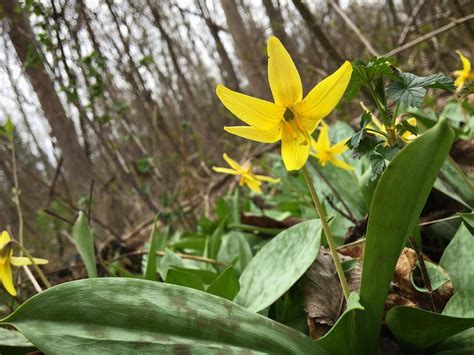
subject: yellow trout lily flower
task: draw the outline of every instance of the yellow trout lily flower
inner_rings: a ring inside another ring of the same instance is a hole
[[[14,286],[11,268],[12,265],[17,267],[32,264],[29,258],[25,257],[16,257],[12,256],[13,252],[10,242],[11,240],[10,235],[4,230],[0,236],[0,280],[6,290],[10,295],[15,296],[17,295],[17,293]],[[34,262],[39,265],[48,263],[48,260],[36,258],[33,258]]]
[[[459,51],[456,51],[460,58],[463,66],[462,70],[458,70],[453,72],[453,75],[457,77],[455,81],[455,85],[457,89],[457,92],[461,91],[462,88],[466,79],[474,79],[474,72],[471,72],[471,64],[469,60]]]
[[[402,141],[406,142],[404,143],[409,143],[417,138],[417,135],[414,134],[409,131],[405,131],[400,137]],[[410,126],[417,127],[417,121],[415,117],[411,117],[407,119],[407,122]],[[397,120],[397,124],[398,123],[403,119],[399,118],[401,119]]]
[[[247,162],[242,166],[232,159],[226,154],[224,152],[223,157],[224,159],[231,168],[213,167],[214,171],[227,174],[240,176],[239,183],[240,186],[247,185],[253,192],[257,193],[261,193],[261,186],[262,182],[277,183],[281,180],[262,175],[256,175],[251,172],[252,168],[251,164]]]
[[[349,148],[345,145],[350,138],[344,139],[332,146],[331,145],[328,130],[328,126],[324,124],[320,129],[320,132],[317,141],[312,140],[312,144],[311,145],[314,151],[314,152],[309,153],[318,159],[319,163],[323,166],[325,166],[329,163],[335,166],[341,168],[345,170],[353,170],[353,167],[344,161],[335,157],[338,155],[340,155]]]
[[[303,99],[303,92],[302,83],[296,67],[288,52],[277,38],[273,36],[267,42],[268,64],[268,75],[269,85],[274,99],[274,103],[235,92],[221,85],[217,86],[216,93],[224,106],[249,126],[236,126],[223,128],[228,132],[247,139],[265,143],[273,143],[282,140],[281,151],[283,161],[287,170],[299,170],[307,161],[310,151],[311,136],[319,122],[333,110],[343,95],[351,78],[352,70],[351,64],[347,61],[335,72],[317,85]]]

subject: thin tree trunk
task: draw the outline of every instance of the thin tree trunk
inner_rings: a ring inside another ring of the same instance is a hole
[[[260,64],[257,55],[251,45],[251,39],[247,32],[242,18],[239,12],[236,2],[233,0],[221,0],[221,4],[224,11],[228,27],[234,43],[237,55],[242,65],[243,71],[249,82],[252,94],[262,98],[269,98],[269,91],[266,79],[265,79],[260,70]]]
[[[74,192],[76,198],[83,192],[87,191],[89,183],[92,178],[91,174],[92,170],[85,153],[79,142],[73,123],[67,116],[64,108],[56,92],[53,82],[47,73],[43,62],[38,61],[33,65],[29,62],[32,56],[39,58],[40,56],[37,49],[37,44],[34,34],[27,17],[24,12],[16,10],[20,8],[18,0],[4,0],[3,5],[4,20],[8,22],[8,33],[11,41],[29,79],[31,84],[37,95],[45,116],[50,124],[52,134],[55,138],[64,158],[64,164],[65,174],[68,181]]]

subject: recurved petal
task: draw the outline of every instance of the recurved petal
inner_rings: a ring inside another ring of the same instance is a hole
[[[223,157],[224,159],[231,168],[237,171],[241,171],[243,169],[241,165],[236,162],[236,161],[232,159],[225,153],[224,152]]]
[[[337,143],[333,146],[331,147],[331,151],[334,155],[338,155],[341,154],[348,149],[347,144],[346,146],[347,141],[351,138],[346,138]]]
[[[212,169],[216,172],[228,174],[233,175],[240,175],[239,172],[236,171],[232,169],[221,167],[212,167]]]
[[[218,85],[216,89],[216,94],[227,109],[244,122],[258,129],[265,130],[269,130],[275,128],[281,120],[286,109],[270,102],[242,94],[231,90],[222,85]]]
[[[303,91],[302,84],[298,71],[291,57],[279,39],[274,36],[269,38],[267,45],[268,63],[268,74],[269,84],[276,104],[286,107],[288,107],[302,100]]]
[[[260,187],[261,183],[256,180],[252,179],[247,179],[247,178],[244,180],[246,185],[254,192],[259,194],[263,192],[262,191]]]
[[[463,75],[459,75],[455,81],[454,83],[456,87],[456,92],[462,91],[461,90],[464,85],[465,80],[465,76]]]
[[[350,80],[352,72],[352,67],[350,62],[346,61],[338,70],[316,85],[303,100],[294,106],[295,111],[307,120],[318,121],[328,115],[334,108],[340,100],[344,93]]]
[[[232,134],[251,140],[264,143],[274,143],[281,139],[281,130],[280,126],[270,130],[260,130],[250,126],[231,126],[229,127],[224,127],[224,130]]]
[[[468,58],[466,58],[459,50],[455,52],[459,55],[459,56],[461,60],[463,66],[463,70],[462,71],[466,73],[470,73],[471,69],[471,64]]]
[[[10,295],[15,296],[17,295],[13,282],[12,274],[11,270],[11,266],[9,262],[8,262],[1,265],[0,266],[0,279],[3,285],[6,290]]]
[[[317,151],[322,150],[320,151],[325,151],[330,149],[330,140],[328,132],[328,125],[324,125],[320,128],[320,132],[317,141],[313,144],[313,148]]]
[[[0,248],[3,248],[9,241],[10,243],[11,238],[8,232],[7,231],[3,231],[0,236]]]
[[[339,159],[332,159],[330,162],[335,166],[341,168],[345,170],[353,170],[354,168],[350,165],[344,161]]]
[[[278,178],[273,178],[268,176],[260,175],[255,175],[255,178],[259,180],[259,181],[271,183],[279,183],[280,181],[280,179]]]
[[[296,139],[288,132],[284,130],[282,133],[282,144],[281,148],[282,154],[282,159],[287,170],[289,171],[298,170],[302,168],[306,162],[309,156],[310,144],[301,144],[301,142]]]
[[[12,256],[10,259],[11,265],[16,266],[32,265],[32,263],[30,259],[26,257],[16,257]],[[38,265],[43,265],[48,263],[49,261],[45,259],[37,258],[33,258],[33,261]]]

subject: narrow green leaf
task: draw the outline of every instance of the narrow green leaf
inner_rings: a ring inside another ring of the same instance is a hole
[[[238,277],[234,268],[231,264],[211,283],[207,289],[207,292],[220,297],[225,298],[229,300],[233,300],[233,299],[239,291],[240,287]]]
[[[355,311],[364,311],[364,307],[359,302],[359,295],[356,293],[351,293],[347,303],[347,308],[328,333],[318,340],[317,343],[333,354],[359,354],[355,326]]]
[[[200,277],[192,273],[185,271],[182,269],[171,269],[167,272],[166,283],[171,284],[183,286],[199,290],[204,291],[204,285]]]
[[[89,277],[97,277],[97,269],[96,262],[95,249],[93,235],[86,218],[82,211],[81,211],[73,227],[73,237],[76,247],[84,262]]]
[[[157,244],[158,234],[156,226],[156,220],[155,220],[152,227],[150,238],[149,249],[146,266],[144,274],[144,278],[148,280],[155,281],[157,280],[156,267],[156,258]]]
[[[31,298],[0,323],[13,325],[44,353],[51,354],[80,354],[181,353],[205,354],[245,352],[247,353],[324,354],[328,353],[308,337],[294,330],[269,319],[249,311],[225,299],[188,288],[140,279],[104,278],[96,278],[65,283],[49,289]]]
[[[357,330],[361,351],[365,354],[376,354],[385,301],[398,257],[418,221],[422,209],[430,192],[439,170],[448,153],[453,140],[453,133],[445,120],[441,120],[437,125],[406,146],[391,162],[382,175],[377,185],[370,208],[360,292],[361,303],[366,310],[357,315]]]
[[[252,259],[240,277],[240,290],[236,297],[235,302],[255,312],[261,311],[272,304],[288,290],[304,273],[315,260],[319,250],[321,234],[321,224],[319,220],[311,220],[296,225],[280,233],[264,246]]]
[[[387,324],[399,343],[413,352],[419,353],[440,342],[449,337],[464,331],[474,326],[474,298],[472,292],[463,294],[455,294],[445,308],[447,309],[441,314],[426,311],[410,307],[399,306],[392,309],[388,312],[386,318]]]
[[[473,179],[462,172],[458,166],[451,159],[447,159],[443,165],[436,181],[434,187],[451,198],[459,202],[470,209],[474,209],[474,190],[473,188],[474,184]]]
[[[447,271],[452,281],[455,290],[472,289],[474,288],[474,238],[472,234],[465,224],[461,223],[455,235],[445,250],[440,261],[440,265]]]

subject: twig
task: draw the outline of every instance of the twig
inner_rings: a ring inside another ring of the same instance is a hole
[[[410,28],[413,22],[417,16],[419,12],[423,6],[425,4],[426,0],[420,0],[415,7],[401,32],[400,36],[397,42],[397,46],[399,46],[403,44],[408,34]]]
[[[71,221],[61,216],[50,210],[46,209],[44,209],[44,211],[45,213],[63,221],[69,224],[69,225],[73,225],[75,224]]]
[[[428,272],[427,271],[426,265],[424,260],[423,253],[416,243],[411,236],[409,240],[412,247],[415,251],[420,267],[422,278],[431,302],[433,311],[438,312],[436,304],[433,293],[434,292],[432,288]]]
[[[371,44],[354,23],[346,14],[337,4],[334,0],[329,0],[329,3],[334,9],[341,17],[357,36],[364,45],[371,55],[372,55],[377,57],[381,55],[375,50]]]
[[[392,56],[406,50],[419,44],[431,38],[447,31],[461,24],[474,19],[474,14],[473,14],[457,19],[452,19],[452,22],[440,28],[430,32],[422,36],[405,44],[394,49],[384,54],[383,56]]]
[[[88,205],[87,218],[88,216],[88,224],[90,224],[91,216],[92,198],[93,198],[94,180],[92,179],[91,181],[89,194]]]
[[[444,218],[432,220],[420,223],[419,222],[419,226],[424,226],[436,223],[441,222],[447,221],[459,218],[462,216],[456,215],[453,216],[451,216]]]
[[[34,276],[26,265],[23,265],[23,269],[30,280],[34,287],[37,292],[38,293],[42,292],[42,288],[41,287],[36,280]]]

